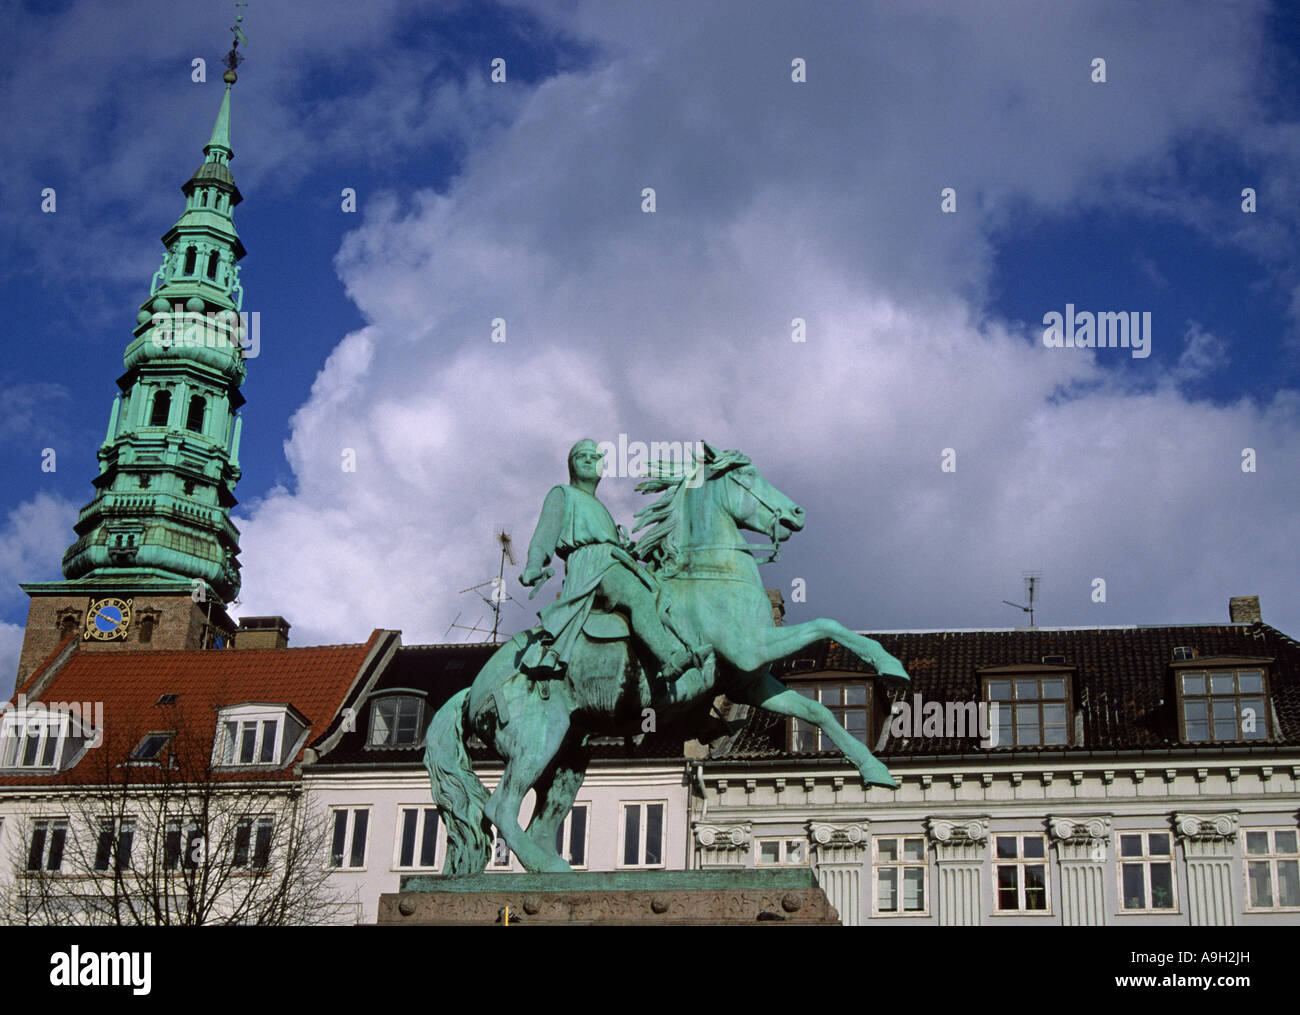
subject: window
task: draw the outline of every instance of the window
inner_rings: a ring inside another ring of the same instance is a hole
[[[918,836],[891,836],[874,838],[873,873],[875,884],[875,910],[878,915],[924,915],[927,911],[927,862],[925,839]]]
[[[995,873],[996,909],[1002,912],[1022,911],[1047,913],[1049,909],[1048,874],[1045,837],[1039,834],[1029,835],[995,835]]]
[[[215,279],[219,261],[219,256],[218,252],[214,250],[209,255],[207,265],[206,275],[208,279]]]
[[[244,765],[273,764],[278,761],[277,743],[279,724],[275,719],[254,718],[240,721],[225,721],[221,761],[222,765]]]
[[[808,865],[807,848],[807,840],[803,837],[789,837],[787,838],[763,838],[755,840],[756,855],[755,860],[756,866],[804,866]]]
[[[849,681],[821,682],[792,682],[789,686],[802,696],[821,703],[831,712],[836,721],[858,740],[866,744],[868,733],[868,686],[864,679]],[[818,727],[798,719],[791,719],[790,749],[796,751],[827,751],[838,750]]]
[[[1249,830],[1245,832],[1246,875],[1250,909],[1283,909],[1300,908],[1300,850],[1298,850],[1297,831],[1292,829]]]
[[[411,696],[394,696],[372,700],[371,711],[372,715],[370,745],[376,747],[411,747],[418,746],[421,699]]]
[[[1178,684],[1181,695],[1183,741],[1230,741],[1268,739],[1268,729],[1264,674],[1260,668],[1217,671],[1186,671],[1179,674]]]
[[[150,761],[157,760],[158,756],[165,745],[170,741],[172,734],[167,732],[148,733],[133,751],[129,759],[133,761]]]
[[[163,427],[167,425],[170,413],[171,392],[163,390],[155,394],[153,402],[149,425],[155,427]]]
[[[196,265],[197,251],[195,247],[192,246],[187,248],[185,258],[183,274],[187,276],[194,274]]]
[[[234,833],[232,867],[240,869],[263,870],[268,865],[274,824],[273,817],[249,817],[240,818],[236,825]]]
[[[985,684],[987,699],[990,703],[990,721],[997,734],[997,744],[1003,746],[1047,746],[1068,744],[1067,678],[1063,676],[1030,676],[988,679]]]
[[[37,819],[33,825],[33,832],[27,862],[27,871],[32,872],[55,872],[60,870],[62,862],[67,830],[67,819],[63,818]]]
[[[621,866],[664,866],[664,816],[666,807],[665,803],[636,803],[622,805],[622,843]]]
[[[189,871],[196,870],[204,856],[204,841],[196,822],[192,819],[170,818],[165,822],[164,835],[164,868],[168,871],[182,870]]]
[[[0,729],[0,768],[53,768],[57,766],[66,723],[62,716],[46,714],[28,716],[18,715],[5,717],[3,725]]]
[[[195,395],[190,398],[187,416],[186,429],[196,433],[202,433],[205,411],[205,399],[199,395]]]
[[[107,816],[100,821],[94,863],[94,871],[105,872],[111,870],[122,871],[130,869],[135,829],[135,819],[131,817],[116,818]]]
[[[557,831],[556,840],[556,850],[572,867],[581,868],[586,867],[588,817],[589,805],[584,803],[574,805],[570,813]]]
[[[400,827],[399,854],[396,867],[407,868],[437,869],[438,810],[431,807],[401,808],[399,821]]]
[[[365,864],[369,809],[364,808],[334,810],[331,850],[329,865],[335,868],[363,868]]]
[[[1120,878],[1120,893],[1121,909],[1125,911],[1171,911],[1175,909],[1175,884],[1173,870],[1172,838],[1168,832],[1139,832],[1119,834]]]

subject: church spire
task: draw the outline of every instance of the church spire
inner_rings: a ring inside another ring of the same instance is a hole
[[[202,163],[181,187],[185,202],[179,218],[163,236],[164,258],[136,315],[98,458],[94,495],[77,517],[76,539],[63,555],[63,580],[21,584],[31,600],[19,665],[19,683],[47,658],[67,634],[78,634],[83,649],[195,649],[228,645],[236,627],[225,609],[240,592],[238,530],[229,517],[240,472],[239,445],[246,361],[259,351],[257,314],[244,314],[239,262],[246,253],[234,226],[233,210],[242,200],[229,166],[234,154],[230,138],[231,98],[243,37],[238,18],[232,29],[236,40],[225,58],[224,91]]]
[[[243,200],[231,172],[230,107],[242,33],[236,23],[236,40],[225,60],[224,92],[202,163],[182,187],[186,205],[177,221],[162,237],[165,252],[146,299],[140,306],[132,339],[125,351],[119,394],[111,407],[107,435],[99,450],[100,474],[94,481],[96,495],[82,511],[76,525],[77,539],[64,554],[63,571],[68,580],[192,583],[223,605],[236,598],[239,588],[238,533],[229,516],[240,471],[238,459],[239,410],[247,356],[256,353],[248,314],[241,314],[243,296],[238,263],[246,253],[234,226],[233,209]]]

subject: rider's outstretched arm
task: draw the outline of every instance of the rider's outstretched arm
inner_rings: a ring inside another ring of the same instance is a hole
[[[535,579],[541,575],[542,570],[551,560],[555,552],[564,518],[565,490],[563,486],[557,485],[550,490],[544,502],[540,517],[528,550],[526,566],[521,579],[526,584],[532,584],[526,578]]]

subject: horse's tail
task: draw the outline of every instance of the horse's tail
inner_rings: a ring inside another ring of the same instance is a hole
[[[473,771],[466,748],[465,712],[469,689],[465,689],[452,696],[435,715],[426,733],[424,761],[430,775],[433,798],[439,808],[446,827],[447,848],[443,873],[452,876],[463,876],[483,873],[488,862],[490,843],[483,811],[488,799],[487,791]]]

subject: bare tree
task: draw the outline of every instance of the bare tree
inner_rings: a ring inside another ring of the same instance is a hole
[[[338,922],[351,909],[329,884],[329,826],[296,779],[269,779],[265,773],[218,764],[211,735],[215,712],[205,710],[206,723],[191,724],[171,709],[164,728],[113,724],[73,770],[80,782],[45,786],[19,817],[19,828],[9,834],[9,864],[13,875],[0,917],[9,924],[108,925],[194,925],[217,924],[302,925]]]

